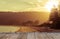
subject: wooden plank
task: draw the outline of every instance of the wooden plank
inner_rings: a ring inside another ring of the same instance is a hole
[[[51,33],[51,36],[55,39],[59,39],[60,38],[60,34],[58,33]]]
[[[7,34],[2,34],[1,32],[0,37],[1,38]]]
[[[3,37],[2,34],[1,35],[2,37],[0,39],[17,39],[18,36],[21,37],[21,34],[20,33],[9,33],[4,35]],[[20,35],[20,36],[19,35]]]
[[[48,39],[48,38],[45,33],[41,33],[37,32],[39,33],[35,33],[36,39]]]
[[[28,33],[29,32],[25,33],[20,32],[22,33],[6,33],[8,34],[3,33],[1,34],[0,32],[0,39],[60,39],[60,33],[50,32],[52,33],[48,32],[50,33],[46,32],[30,32]]]
[[[50,39],[54,39],[53,35],[50,34],[52,33],[46,33],[46,36]]]
[[[59,39],[60,37],[59,35],[58,37],[58,33],[60,35],[59,33],[51,32],[53,33],[46,33],[46,36],[50,39]]]
[[[23,33],[19,33],[18,37],[17,38],[17,39],[21,39],[21,37],[25,34]]]
[[[22,34],[17,34],[19,33],[15,34],[10,34],[8,37],[8,39],[17,39],[18,36]]]
[[[33,31],[32,33],[28,33],[27,35],[27,39],[37,39],[35,37],[35,33]]]
[[[19,38],[18,36],[18,39],[23,39],[27,39],[27,33],[22,33],[22,36]]]

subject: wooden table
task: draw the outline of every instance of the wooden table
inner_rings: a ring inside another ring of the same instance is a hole
[[[16,32],[14,33],[0,33],[0,39],[60,39],[60,33],[58,32],[28,32],[24,33],[20,32]]]

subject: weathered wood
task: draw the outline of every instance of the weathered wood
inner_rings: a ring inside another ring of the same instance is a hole
[[[28,33],[27,38],[28,39],[37,39],[35,37],[35,33],[31,32],[33,33]]]
[[[20,32],[22,33],[0,33],[0,39],[60,39],[60,33],[58,32],[30,32],[24,33]]]

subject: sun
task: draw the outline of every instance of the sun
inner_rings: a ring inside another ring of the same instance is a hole
[[[48,9],[46,10],[50,12],[54,5],[57,9],[58,5],[58,1],[56,0],[50,0],[45,4],[45,8]]]

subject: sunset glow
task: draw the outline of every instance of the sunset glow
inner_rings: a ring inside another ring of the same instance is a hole
[[[58,7],[58,5],[60,0],[0,0],[0,32],[36,32],[36,31],[39,31],[40,32],[40,31],[44,31],[45,32],[46,29],[48,31],[48,28],[49,28],[49,30],[52,30],[52,29],[50,29],[54,25],[55,26],[55,23],[54,22],[56,20],[56,25],[58,26],[58,25],[60,25],[59,23],[60,23],[60,18],[59,17],[60,17],[60,12],[59,11],[60,10],[60,6]],[[6,36],[4,35],[5,36],[5,39],[6,39]],[[12,38],[10,38],[11,36],[9,37],[10,39]],[[23,28],[22,26],[24,26]],[[36,29],[35,27],[37,27]],[[52,20],[51,20],[52,17]],[[41,28],[40,28],[41,25]],[[24,35],[25,38],[25,35]],[[1,38],[1,35],[0,38]],[[36,26],[34,27],[34,26]],[[58,22],[59,22],[59,23]],[[58,24],[58,25],[57,24]],[[52,25],[52,26],[51,25]],[[47,28],[46,28],[47,27]],[[53,29],[54,30],[54,29]],[[50,32],[50,31],[49,32]],[[36,38],[36,37],[35,38]],[[3,38],[2,38],[3,39]],[[23,38],[22,39],[23,39]]]
[[[51,9],[51,7],[52,9],[54,5],[57,9],[58,5],[58,1],[56,0],[50,0],[46,3],[45,7],[50,13]]]
[[[39,11],[44,12],[42,11],[46,12],[45,11],[47,12],[50,11],[54,4],[56,7],[57,7],[59,0],[0,0],[0,11],[11,11],[15,12],[22,11]]]

